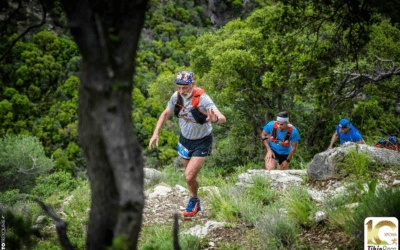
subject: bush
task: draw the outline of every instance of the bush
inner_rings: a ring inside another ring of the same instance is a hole
[[[56,160],[55,167],[54,169],[57,171],[61,171],[73,174],[75,169],[74,165],[73,165],[68,161],[68,157],[66,156],[62,156]]]
[[[36,179],[37,184],[32,191],[32,196],[43,198],[48,197],[53,194],[62,191],[71,192],[76,189],[80,185],[82,185],[82,180],[80,179],[77,180],[72,178],[72,176],[70,173],[60,172],[56,172],[45,177],[41,176]]]
[[[35,241],[34,239],[35,237],[39,238],[41,236],[38,229],[32,229],[32,223],[29,218],[25,218],[20,215],[15,215],[10,211],[5,212],[6,229],[5,240],[7,249],[31,249],[34,245]]]
[[[367,153],[364,153],[358,152],[357,148],[355,149],[350,151],[346,156],[344,160],[340,165],[342,166],[340,175],[345,175],[343,176],[349,175],[354,178],[359,179],[368,179],[370,175],[371,170],[373,170],[380,166],[379,165],[373,161]]]
[[[317,209],[316,203],[312,200],[311,196],[307,191],[307,189],[303,187],[298,187],[300,188],[289,189],[284,195],[283,199],[288,209],[288,216],[296,221],[300,224],[307,227],[311,227],[314,222],[309,218]]]
[[[281,249],[284,247],[291,246],[295,243],[300,232],[300,229],[296,221],[285,215],[281,208],[283,204],[279,203],[275,203],[275,204],[268,206],[265,211],[263,216],[259,218],[259,220],[256,226],[267,238],[263,240],[267,241],[268,248],[265,249]]]
[[[165,250],[169,249],[173,249],[173,238],[171,237],[171,233],[173,228],[171,224],[163,225],[151,225],[151,227],[144,227],[141,233],[143,236],[142,238],[148,240],[139,242],[137,248],[142,250],[161,249],[159,250],[165,249]],[[200,238],[190,235],[179,235],[179,242],[181,249],[203,249]]]
[[[53,168],[54,164],[51,159],[47,158],[45,155],[44,149],[42,145],[36,137],[23,135],[13,136],[7,134],[2,138],[0,138],[0,173],[4,181],[0,187],[0,191],[3,191],[13,189],[19,189],[23,193],[29,192],[32,187],[35,186],[35,178]]]
[[[363,245],[364,220],[368,217],[393,217],[400,218],[400,189],[385,188],[381,188],[376,190],[376,196],[365,196],[361,203],[356,207],[354,211],[353,216],[346,220],[346,231],[349,235],[353,236],[355,241],[357,241],[358,245]],[[359,235],[359,237],[355,236]]]

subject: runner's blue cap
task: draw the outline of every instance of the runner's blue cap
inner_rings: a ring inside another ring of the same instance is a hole
[[[341,128],[345,128],[350,127],[351,124],[349,120],[345,119],[343,119],[339,121],[339,125]]]

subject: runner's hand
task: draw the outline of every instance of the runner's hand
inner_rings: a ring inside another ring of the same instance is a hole
[[[279,166],[279,170],[287,170],[289,166],[289,163],[287,161],[283,161]]]
[[[268,151],[265,158],[265,162],[269,162],[272,158],[275,158],[275,154],[271,151]]]
[[[207,119],[205,120],[213,122],[217,121],[217,114],[216,116],[215,111],[209,108],[207,108]]]
[[[159,139],[158,135],[154,135],[150,138],[149,147],[150,149],[154,148],[153,143],[156,142],[156,145],[158,148],[159,144]]]

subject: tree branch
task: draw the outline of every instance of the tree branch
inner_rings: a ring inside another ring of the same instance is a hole
[[[64,221],[53,212],[48,205],[46,205],[41,201],[39,199],[35,199],[35,200],[40,206],[48,216],[56,222],[56,227],[60,242],[64,250],[74,250],[74,248],[70,242],[70,241],[66,233],[67,233],[67,223]]]
[[[46,21],[47,10],[43,2],[44,1],[40,1],[42,6],[43,11],[43,15],[42,20],[39,24],[31,26],[28,28],[15,39],[14,40],[0,58],[0,61],[2,61],[5,57],[11,50],[14,46],[18,40],[25,36],[29,31],[35,28],[41,27]]]

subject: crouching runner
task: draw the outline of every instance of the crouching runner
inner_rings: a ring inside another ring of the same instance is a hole
[[[288,170],[290,162],[297,148],[300,138],[299,134],[297,130],[293,125],[289,123],[289,113],[285,111],[278,113],[277,121],[272,121],[263,127],[262,135],[261,135],[263,143],[267,149],[267,153],[265,157],[265,164],[266,170],[274,170],[277,162],[278,162],[279,166],[279,170]]]
[[[185,216],[194,216],[197,212],[201,211],[200,200],[197,196],[199,185],[197,175],[205,161],[206,157],[211,155],[212,143],[213,139],[212,134],[212,123],[216,123],[220,124],[225,122],[226,118],[217,108],[209,96],[202,89],[195,86],[194,76],[192,72],[186,71],[182,71],[177,74],[175,81],[178,90],[171,97],[166,108],[161,115],[158,121],[154,132],[149,144],[149,149],[153,148],[153,143],[156,142],[157,147],[159,142],[159,131],[173,112],[179,119],[179,123],[181,131],[178,146],[178,152],[185,168],[185,178],[191,195],[186,209],[183,214]]]

